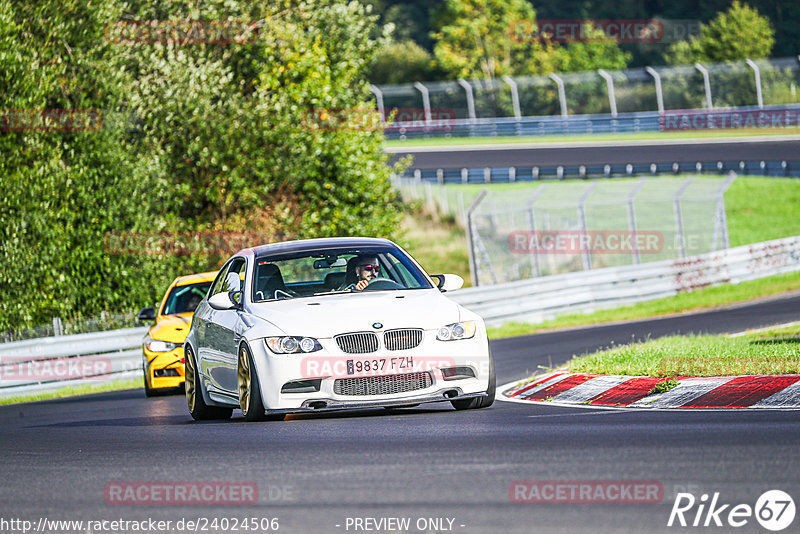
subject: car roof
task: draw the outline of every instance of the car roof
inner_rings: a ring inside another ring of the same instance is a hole
[[[174,283],[177,286],[187,285],[189,284],[205,282],[210,282],[214,280],[218,272],[214,271],[212,272],[207,272],[188,275],[177,277]]]
[[[241,250],[237,255],[251,255],[260,256],[265,254],[280,253],[288,253],[329,247],[333,248],[344,247],[379,246],[397,246],[391,241],[384,238],[354,237],[337,237],[335,238],[322,238],[287,241],[263,245]]]

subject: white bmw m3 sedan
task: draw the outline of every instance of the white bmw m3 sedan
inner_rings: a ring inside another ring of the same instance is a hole
[[[495,372],[483,319],[449,299],[445,293],[462,287],[463,279],[455,275],[428,275],[411,256],[390,240],[370,238],[333,238],[283,242],[245,249],[232,256],[222,267],[203,301],[196,308],[190,332],[185,343],[185,389],[189,411],[194,419],[227,419],[239,407],[247,420],[283,419],[284,414],[380,407],[406,407],[447,400],[457,409],[487,408],[494,402]]]

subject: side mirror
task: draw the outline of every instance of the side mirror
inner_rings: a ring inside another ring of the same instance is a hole
[[[458,275],[454,274],[442,274],[438,275],[432,275],[432,278],[437,279],[437,288],[442,292],[453,291],[462,288],[464,284],[464,279]]]
[[[152,306],[143,309],[138,313],[137,318],[138,321],[146,322],[155,320],[155,308]]]
[[[238,300],[241,299],[241,291],[233,291],[231,292],[221,292],[212,296],[208,299],[208,303],[214,310],[227,310],[236,309],[240,307]]]

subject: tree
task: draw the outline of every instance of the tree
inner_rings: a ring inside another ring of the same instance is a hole
[[[735,0],[726,12],[719,13],[709,24],[701,27],[700,35],[687,41],[680,41],[672,45],[667,54],[668,62],[672,64],[684,64],[698,62],[720,62],[764,58],[769,56],[774,44],[774,31],[769,20],[759,14],[757,10]]]
[[[441,75],[432,55],[412,40],[405,40],[401,41],[387,41],[378,52],[368,72],[368,79],[375,84],[394,84],[411,83],[415,81],[431,81],[436,79]]]
[[[380,124],[369,104],[370,93],[364,74],[376,49],[373,19],[359,3],[340,0],[284,0],[267,4],[248,0],[194,4],[104,0],[88,5],[84,0],[0,0],[0,110],[20,110],[36,118],[46,109],[102,113],[103,121],[95,128],[24,131],[9,125],[7,111],[0,141],[0,242],[0,287],[0,330],[45,323],[57,315],[66,319],[130,310],[153,303],[173,276],[219,267],[221,257],[236,250],[204,249],[185,257],[167,253],[115,254],[104,246],[116,232],[150,235],[161,232],[229,231],[252,234],[253,244],[276,239],[343,235],[394,236],[399,211],[388,180],[391,170],[383,153]],[[207,23],[244,20],[259,29],[256,38],[243,42],[191,43],[173,39],[130,43],[107,35],[118,21],[147,21],[152,28],[186,20]],[[115,117],[131,117],[128,121],[107,121]]]
[[[530,34],[514,32],[516,26],[529,26],[535,21],[536,13],[528,0],[447,0],[438,24],[439,30],[433,35],[437,41],[434,48],[434,54],[441,67],[453,77],[490,79],[504,75],[548,73],[554,71],[552,47]]]

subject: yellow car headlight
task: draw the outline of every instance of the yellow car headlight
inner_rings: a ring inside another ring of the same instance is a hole
[[[149,338],[145,340],[145,346],[149,351],[162,353],[165,352],[169,352],[183,345],[182,344],[163,341],[159,340],[154,340]]]

